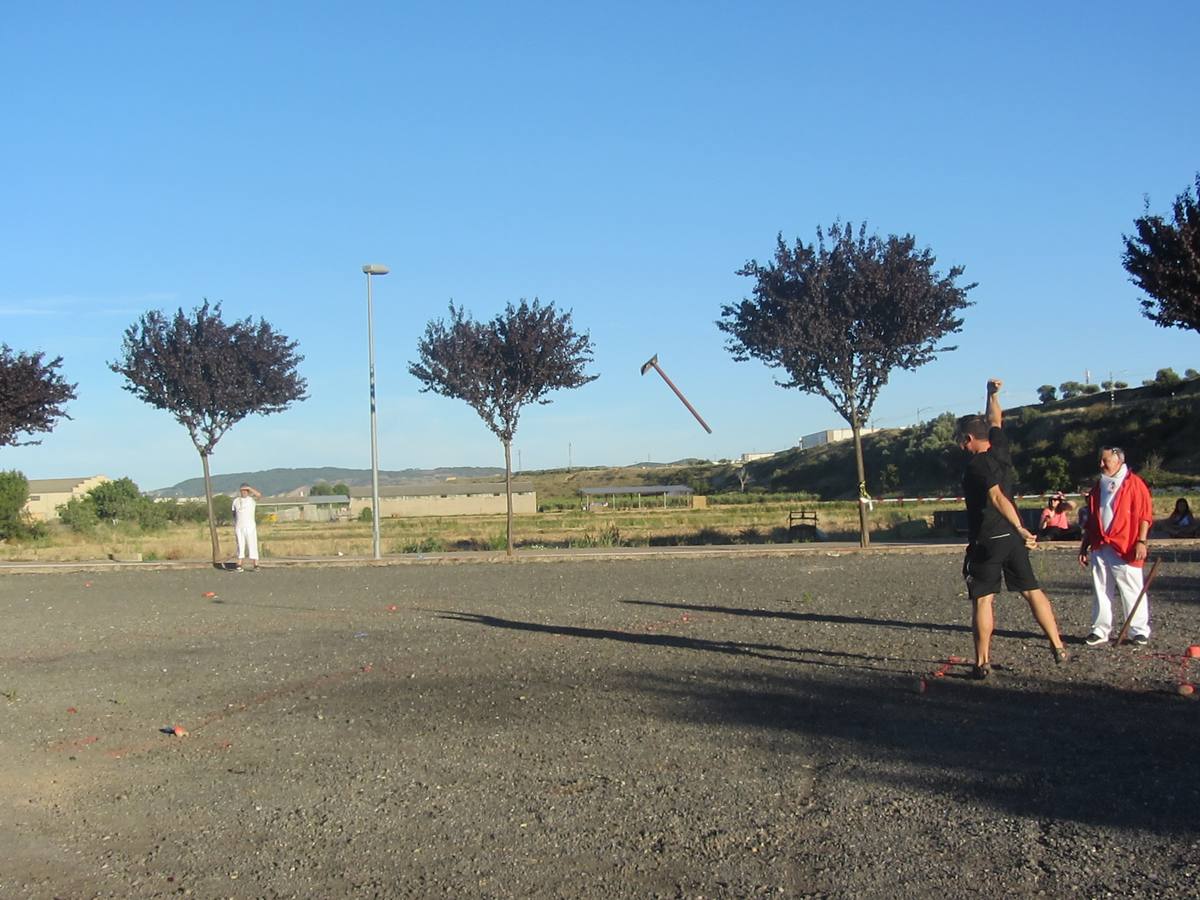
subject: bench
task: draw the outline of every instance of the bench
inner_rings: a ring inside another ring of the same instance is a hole
[[[804,509],[788,511],[787,525],[789,538],[793,540],[798,539],[808,541],[817,539],[818,533],[818,520],[816,511]]]

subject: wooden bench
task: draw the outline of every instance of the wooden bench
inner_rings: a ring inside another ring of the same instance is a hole
[[[789,511],[787,526],[790,539],[815,540],[818,535],[818,520],[816,511],[804,509]]]

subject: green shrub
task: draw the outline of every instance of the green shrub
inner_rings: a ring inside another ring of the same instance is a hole
[[[570,548],[620,547],[622,543],[618,527],[614,524],[609,524],[597,532],[587,531],[583,535],[572,538],[569,542]]]
[[[357,519],[361,522],[373,522],[373,511],[371,507],[364,507],[360,512]]]
[[[445,552],[445,546],[443,541],[439,538],[430,536],[417,541],[404,544],[399,547],[399,552],[404,553],[438,553]]]
[[[180,523],[201,523],[207,521],[207,507],[205,502],[195,501],[184,501],[170,500],[155,504],[165,511],[166,516],[171,522]]]
[[[1048,491],[1068,488],[1071,483],[1070,468],[1066,460],[1059,455],[1033,458],[1028,471],[1027,486],[1034,491]]]
[[[71,530],[83,534],[91,533],[99,523],[99,519],[94,502],[88,496],[83,497],[74,497],[66,503],[57,507],[60,521]]]
[[[0,473],[0,538],[7,539],[20,537],[24,535],[28,526],[28,518],[23,509],[28,499],[28,481],[22,473],[14,470]]]
[[[97,517],[115,524],[120,521],[139,521],[143,507],[147,501],[141,495],[136,484],[127,477],[104,482],[89,490],[87,495],[94,507]]]

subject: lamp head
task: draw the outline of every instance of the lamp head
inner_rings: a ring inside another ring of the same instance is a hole
[[[387,266],[379,264],[366,264],[361,267],[363,272],[368,275],[384,275],[388,274],[390,270]]]

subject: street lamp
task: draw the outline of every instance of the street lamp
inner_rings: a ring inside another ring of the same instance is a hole
[[[376,264],[366,264],[361,267],[367,279],[368,335],[369,363],[371,457],[372,471],[372,514],[373,558],[377,560],[381,559],[380,537],[380,520],[376,404],[375,370],[373,328],[372,276],[381,276],[390,273],[387,266]]]

